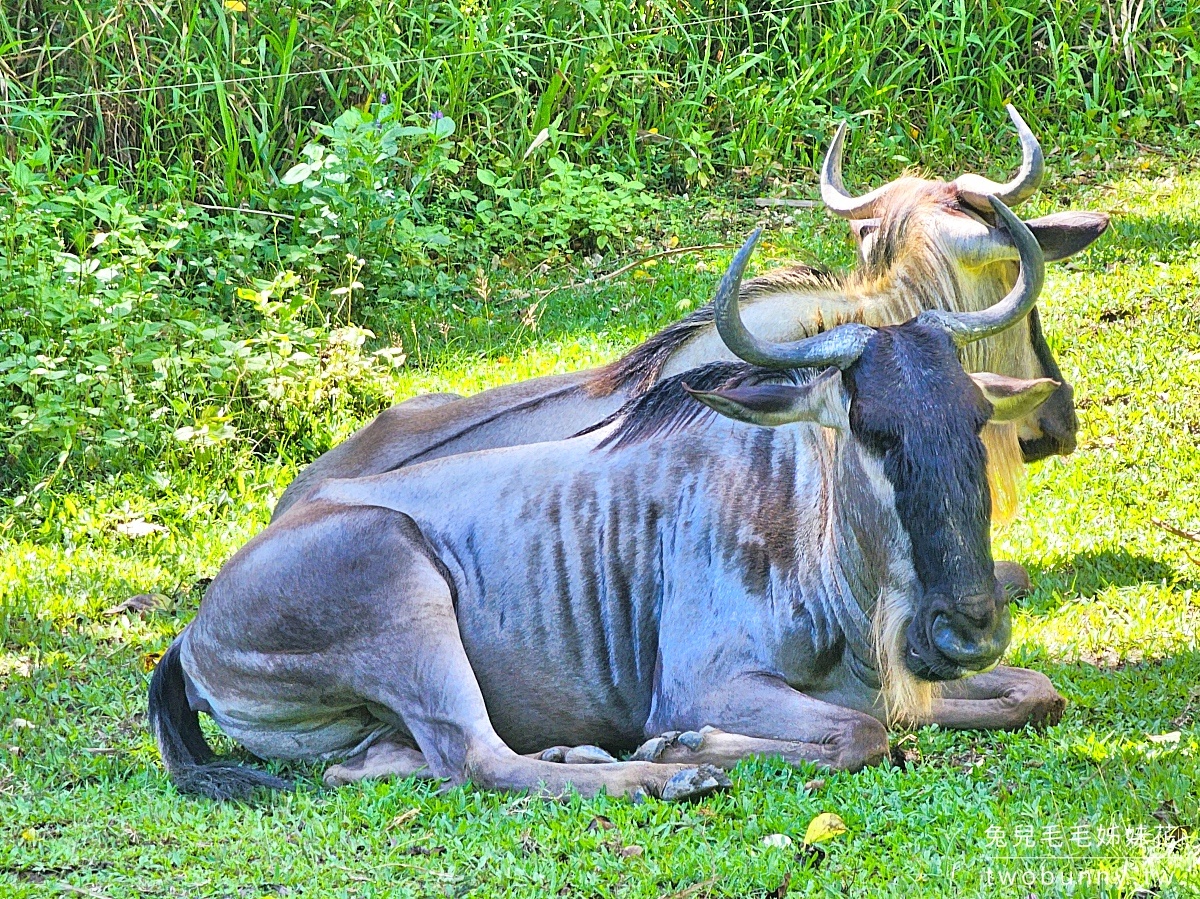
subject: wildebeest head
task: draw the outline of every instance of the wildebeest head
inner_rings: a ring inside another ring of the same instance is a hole
[[[757,231],[740,251],[718,291],[715,307],[717,327],[728,348],[747,362],[774,368],[833,367],[824,375],[803,386],[769,385],[694,393],[697,398],[727,416],[765,426],[804,420],[848,428],[852,439],[878,461],[890,485],[899,521],[908,534],[919,591],[904,619],[903,667],[924,681],[953,679],[991,667],[1007,647],[1011,632],[1006,597],[996,582],[990,546],[991,508],[981,430],[987,422],[1013,420],[1032,414],[1059,385],[1050,378],[1024,380],[984,373],[968,375],[957,357],[958,349],[1014,326],[1030,312],[1043,282],[1043,255],[1033,234],[999,200],[988,201],[1008,229],[1021,263],[1012,291],[991,308],[971,313],[928,311],[901,325],[876,328],[851,323],[792,343],[769,343],[750,334],[741,320],[738,304],[740,274],[757,238]]]
[[[952,291],[972,309],[989,308],[1011,290],[1017,275],[1017,250],[989,202],[993,197],[1010,206],[1030,198],[1040,185],[1044,170],[1043,154],[1035,137],[1013,107],[1007,108],[1020,136],[1023,158],[1021,168],[1012,181],[1001,184],[971,173],[948,182],[906,176],[857,198],[843,187],[841,172],[846,125],[840,126],[825,159],[821,179],[822,197],[829,210],[847,219],[858,242],[863,280],[897,276],[907,280],[906,289]],[[965,348],[965,361],[972,370],[989,369],[1020,378],[1050,377],[1062,385],[1036,413],[1019,422],[1020,451],[1027,462],[1055,454],[1068,454],[1075,449],[1078,425],[1071,386],[1065,382],[1044,337],[1036,310],[1010,329]],[[1104,214],[1063,212],[1025,222],[1048,260],[1063,259],[1085,248],[1105,231],[1109,218]]]

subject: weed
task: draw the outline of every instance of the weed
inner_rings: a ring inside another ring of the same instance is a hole
[[[628,179],[616,172],[602,172],[598,165],[580,166],[556,156],[547,161],[548,174],[536,187],[520,188],[514,186],[516,175],[499,175],[483,167],[476,171],[476,177],[491,198],[479,199],[474,208],[479,232],[489,246],[510,250],[515,247],[547,247],[584,254],[611,249],[612,244],[628,242],[641,215],[657,206],[656,198],[645,193],[642,182]]]

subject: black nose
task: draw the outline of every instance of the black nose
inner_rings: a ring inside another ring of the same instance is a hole
[[[1073,387],[1064,381],[1039,410],[1037,425],[1041,433],[1038,437],[1020,440],[1023,459],[1026,463],[1040,460],[1053,455],[1069,455],[1076,449],[1077,441],[1078,422],[1073,399]]]
[[[930,626],[930,642],[933,649],[966,672],[976,672],[984,670],[996,663],[1007,648],[1011,635],[1011,617],[1007,604],[986,596],[969,599],[959,604],[963,608],[953,608],[935,615]]]

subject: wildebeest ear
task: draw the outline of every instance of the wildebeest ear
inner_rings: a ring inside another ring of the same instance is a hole
[[[1060,212],[1025,222],[1036,238],[1047,262],[1064,259],[1081,251],[1097,239],[1109,226],[1109,216],[1102,213],[1080,212]]]
[[[847,222],[857,243],[861,244],[864,238],[869,234],[878,229],[880,220],[879,218],[869,218],[865,219],[851,220]]]
[[[841,371],[831,366],[806,385],[765,384],[707,391],[693,390],[684,383],[684,389],[695,398],[724,416],[740,421],[761,426],[776,426],[803,421],[814,422],[830,428],[848,429],[848,409],[842,388]]]
[[[1008,422],[1025,418],[1033,412],[1061,386],[1060,382],[1047,378],[1027,380],[986,372],[970,373],[971,378],[981,390],[993,407],[992,422]]]
[[[852,220],[847,221],[857,246],[860,262],[865,264],[872,247],[874,238],[870,237],[878,231],[880,219],[875,218]]]

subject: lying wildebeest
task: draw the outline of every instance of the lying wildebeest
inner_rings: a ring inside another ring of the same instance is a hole
[[[993,196],[1012,206],[1034,194],[1043,176],[1042,150],[1013,107],[1008,107],[1023,146],[1022,168],[1010,183],[999,184],[972,174],[947,182],[904,177],[857,199],[847,194],[840,178],[845,125],[839,128],[825,160],[821,178],[822,197],[830,210],[849,219],[860,242],[861,264],[853,274],[837,276],[794,265],[746,282],[742,297],[749,326],[758,336],[779,341],[795,340],[850,321],[876,325],[901,323],[927,309],[969,311],[987,308],[1008,292],[1016,277],[1015,252],[978,256],[976,245],[1006,240],[986,199]],[[660,332],[617,362],[599,369],[545,377],[492,389],[465,399],[449,395],[420,396],[384,411],[371,423],[303,469],[278,502],[273,516],[277,518],[325,479],[371,475],[462,452],[565,438],[596,423],[663,379],[708,362],[734,358],[715,332],[711,305]],[[1077,425],[1070,386],[1065,383],[1036,414],[1014,424],[989,425],[984,434],[995,501],[1000,518],[1015,510],[1020,463],[1074,450]],[[1065,381],[1044,339],[1036,309],[1025,321],[1005,333],[973,344],[962,357],[968,371],[988,370],[1022,378],[1045,377]],[[1027,222],[1048,259],[1062,259],[1086,247],[1106,229],[1108,217],[1093,213],[1060,213]]]
[[[1019,255],[1020,271],[1012,292],[988,310],[965,314],[928,312],[898,327],[848,324],[784,346],[749,335],[738,313],[740,282],[755,237],[736,256],[714,300],[717,325],[735,353],[771,367],[718,362],[666,380],[590,433],[562,441],[452,456],[368,478],[328,481],[238,552],[213,580],[198,614],[159,662],[150,687],[149,719],[166,766],[179,788],[221,797],[280,782],[266,773],[214,760],[199,728],[198,709],[259,757],[315,760],[349,755],[325,774],[328,783],[415,772],[499,789],[696,795],[728,783],[716,768],[757,753],[851,769],[882,760],[889,747],[882,719],[903,717],[955,727],[1010,728],[1057,718],[1064,704],[1046,678],[1033,672],[992,667],[1009,643],[1007,599],[994,578],[982,427],[991,418],[1025,417],[1058,386],[1054,381],[967,376],[955,348],[1014,327],[1031,310],[1042,282],[1043,258],[1034,236],[1001,202],[991,201],[1012,239],[981,229],[976,254]],[[638,760],[575,765],[561,744],[622,751],[639,745]],[[941,696],[930,695],[937,681],[955,681]]]

